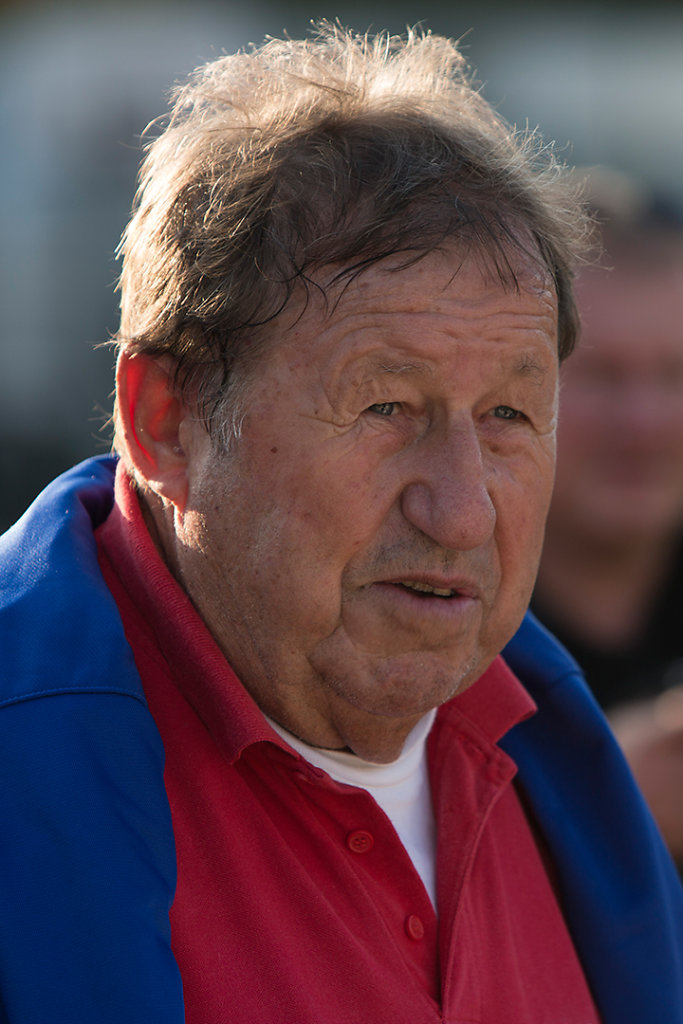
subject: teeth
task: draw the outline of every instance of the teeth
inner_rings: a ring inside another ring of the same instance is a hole
[[[433,587],[425,583],[417,581],[409,581],[400,581],[400,585],[412,590],[422,593],[426,593],[433,594],[440,597],[451,597],[456,592],[451,589],[441,589]]]

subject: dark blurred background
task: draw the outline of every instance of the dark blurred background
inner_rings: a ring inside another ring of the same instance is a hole
[[[0,384],[0,530],[8,526],[50,477],[85,456],[107,449],[113,356],[103,344],[117,328],[115,248],[129,212],[140,154],[139,135],[149,120],[165,111],[168,88],[197,64],[272,34],[302,35],[313,18],[336,18],[355,29],[400,31],[419,21],[436,32],[458,37],[486,95],[511,122],[536,124],[571,163],[607,163],[623,169],[683,200],[683,6],[679,3],[569,3],[522,3],[359,0],[278,2],[162,2],[155,0],[32,3],[0,3]]]

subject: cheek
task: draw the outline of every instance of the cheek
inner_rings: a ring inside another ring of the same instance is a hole
[[[553,490],[554,474],[554,442],[550,441],[543,457],[534,461],[533,465],[519,468],[517,473],[512,467],[507,487],[496,497],[497,521],[496,535],[499,555],[504,571],[512,580],[518,579],[525,588],[529,579],[535,577],[544,537],[546,520]]]
[[[359,454],[353,454],[348,458],[303,462],[301,471],[283,482],[282,492],[273,499],[280,511],[285,510],[289,522],[286,528],[290,533],[304,535],[310,544],[318,544],[317,557],[324,557],[326,552],[331,556],[350,557],[371,543],[396,500],[397,487],[387,479],[386,467],[376,464],[368,468]]]
[[[540,557],[544,536],[548,502],[544,502],[542,507],[522,507],[514,514],[500,517],[498,521],[498,543],[501,560],[505,565],[514,567],[518,575],[525,576],[525,570],[530,566],[535,573],[535,564]]]
[[[237,548],[237,543],[245,551],[240,557],[254,564],[260,578],[266,579],[279,588],[287,585],[296,587],[296,595],[290,590],[292,600],[308,603],[319,601],[326,604],[337,599],[342,574],[346,565],[365,544],[371,530],[367,522],[365,494],[340,485],[339,481],[323,480],[312,471],[289,477],[284,487],[261,489],[252,494],[243,530],[228,543]]]

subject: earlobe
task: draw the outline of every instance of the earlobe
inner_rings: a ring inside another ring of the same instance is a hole
[[[127,461],[158,495],[180,508],[184,507],[187,493],[187,457],[180,439],[182,425],[189,415],[189,410],[174,390],[172,380],[172,365],[168,359],[161,359],[122,350],[118,356],[116,376],[119,443],[124,443]]]

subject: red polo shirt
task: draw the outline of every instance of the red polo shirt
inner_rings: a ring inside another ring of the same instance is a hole
[[[166,750],[165,781],[172,813],[177,850],[178,884],[171,916],[173,947],[183,979],[188,1024],[595,1024],[599,1020],[539,850],[513,785],[515,764],[495,743],[511,726],[535,711],[531,699],[500,658],[469,690],[440,709],[428,741],[428,759],[437,831],[438,916],[390,821],[367,792],[338,783],[297,755],[271,728],[231,670],[188,599],[163,564],[144,525],[137,499],[120,471],[117,482],[117,505],[98,534],[102,569],[117,602],[141,678]]]

